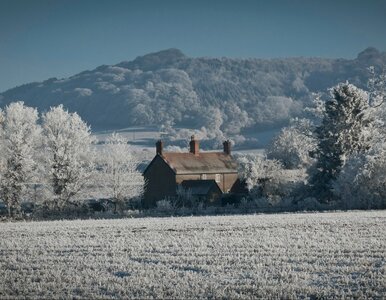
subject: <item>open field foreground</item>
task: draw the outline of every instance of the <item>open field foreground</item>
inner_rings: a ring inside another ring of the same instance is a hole
[[[162,218],[14,223],[0,223],[0,298],[129,298],[226,298],[277,297],[291,298],[304,297],[361,297],[383,298],[386,294],[386,211],[356,212],[304,214],[251,215],[245,216]]]

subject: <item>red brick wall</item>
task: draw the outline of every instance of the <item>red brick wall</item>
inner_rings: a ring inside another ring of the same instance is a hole
[[[156,156],[147,169],[144,174],[144,177],[146,181],[146,185],[144,194],[143,203],[144,208],[156,207],[156,202],[170,196],[175,196],[176,192],[176,181],[174,172],[170,168],[163,160],[160,156]]]

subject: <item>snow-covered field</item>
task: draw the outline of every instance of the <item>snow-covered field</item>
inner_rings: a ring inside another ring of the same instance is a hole
[[[104,298],[241,298],[264,297],[287,298],[308,297],[383,298],[386,294],[386,211],[332,213],[260,215],[213,217],[153,218],[137,219],[11,223],[0,223],[0,298]]]

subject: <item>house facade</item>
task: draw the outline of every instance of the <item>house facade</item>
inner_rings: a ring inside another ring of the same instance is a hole
[[[143,208],[150,208],[156,206],[156,202],[167,197],[175,197],[178,185],[186,186],[191,186],[192,192],[200,190],[201,191],[205,190],[210,181],[218,186],[218,190],[222,193],[227,193],[232,192],[238,181],[237,162],[232,158],[231,151],[231,142],[226,140],[223,144],[224,147],[222,152],[201,152],[199,146],[199,142],[193,135],[190,142],[190,151],[185,153],[175,152],[167,152],[163,151],[163,142],[159,140],[156,144],[156,155],[147,167],[143,173],[146,183],[143,201]],[[215,190],[212,186],[210,190]],[[192,183],[193,180],[198,182]]]

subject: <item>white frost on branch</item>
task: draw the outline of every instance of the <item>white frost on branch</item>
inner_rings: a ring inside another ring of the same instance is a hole
[[[300,168],[309,166],[313,161],[310,155],[315,149],[316,145],[315,139],[312,135],[312,125],[308,119],[295,119],[291,121],[291,125],[282,129],[278,135],[272,140],[267,149],[267,157],[271,159],[276,159],[282,162],[283,165],[288,169]]]
[[[99,154],[97,161],[97,172],[99,191],[100,196],[110,199],[115,204],[115,211],[118,208],[122,208],[125,201],[132,198],[142,196],[144,185],[144,179],[141,173],[137,169],[139,163],[131,148],[120,134],[113,133]]]
[[[94,159],[94,154],[91,148],[93,140],[89,126],[81,119],[77,113],[69,113],[61,105],[53,108],[42,116],[43,122],[43,143],[44,147],[42,153],[43,166],[42,181],[44,184],[47,195],[48,202],[54,209],[62,209],[69,204],[76,204],[73,200],[82,196],[84,197],[88,187],[91,183],[92,175],[94,167],[93,163]]]
[[[39,140],[40,127],[37,125],[38,115],[37,110],[33,108],[24,106],[24,102],[15,102],[6,107],[4,113],[0,112],[1,130],[1,172],[0,189],[1,197],[7,206],[9,215],[19,214],[21,202],[28,191],[28,189],[35,180],[34,175],[35,175],[36,165],[34,158],[34,152]]]

